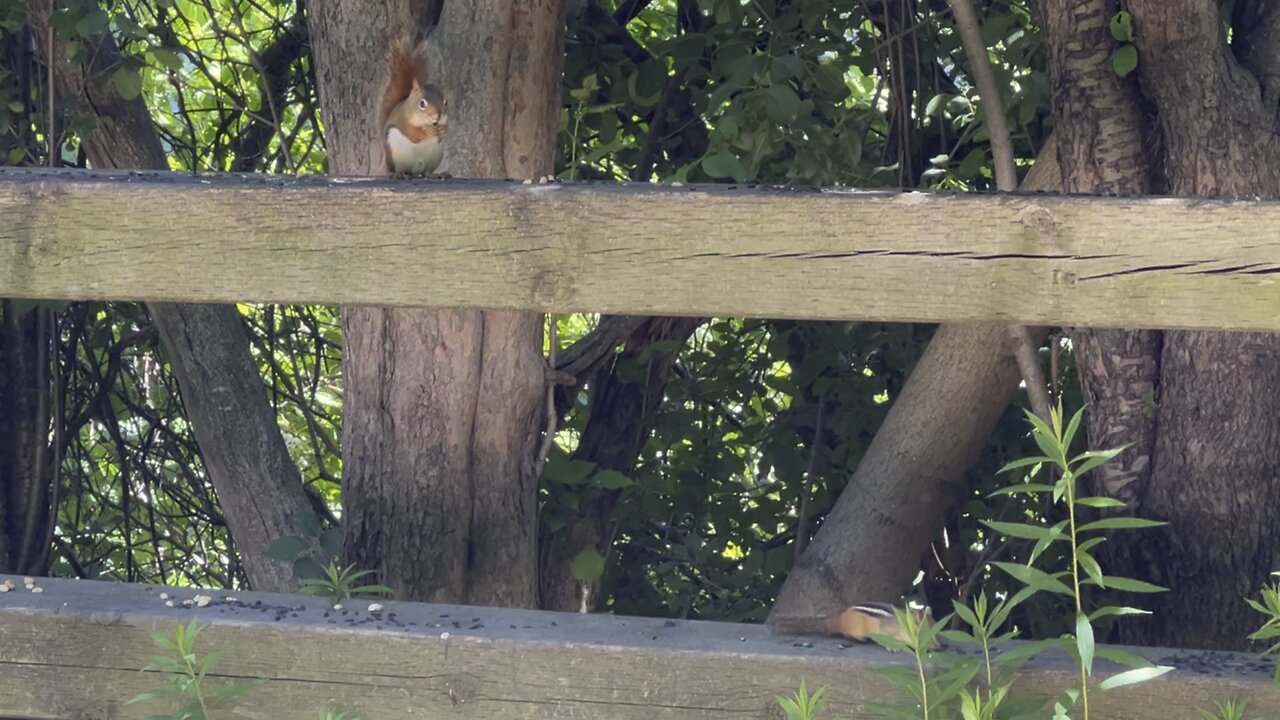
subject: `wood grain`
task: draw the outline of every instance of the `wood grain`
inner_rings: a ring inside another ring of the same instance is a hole
[[[0,183],[0,297],[361,304],[682,315],[943,322],[986,321],[1098,327],[1280,329],[1280,202],[1150,198],[900,193],[605,184],[526,184],[500,181],[419,181],[82,172],[3,169]]]
[[[317,597],[238,592],[231,603],[224,591],[209,591],[215,601],[205,608],[182,607],[195,590],[89,581],[38,579],[42,594],[27,592],[19,577],[12,578],[19,589],[0,595],[0,717],[61,718],[142,718],[167,709],[161,701],[124,705],[129,698],[163,683],[160,674],[139,671],[159,652],[146,631],[172,632],[174,624],[196,618],[204,625],[196,651],[226,650],[213,673],[217,681],[264,680],[228,717],[314,720],[322,710],[350,713],[366,720],[417,718],[598,718],[647,720],[775,717],[775,696],[793,693],[800,683],[829,687],[831,717],[868,718],[865,703],[896,698],[874,668],[909,661],[872,646],[843,647],[836,639],[801,640],[773,634],[763,626],[389,602],[377,617],[367,611],[368,602],[347,602],[345,611],[335,611]],[[1280,707],[1280,690],[1268,684],[1266,668],[1247,655],[1183,653],[1183,668],[1152,682],[1090,696],[1096,716],[1156,720],[1197,717],[1194,709],[1228,698],[1246,699],[1255,710]],[[1023,692],[1053,693],[1075,679],[1062,657],[1035,660],[1023,673]],[[1142,652],[1156,661],[1174,654],[1161,649]],[[165,608],[160,592],[170,593],[179,607]],[[1115,668],[1100,661],[1096,672],[1109,676]]]

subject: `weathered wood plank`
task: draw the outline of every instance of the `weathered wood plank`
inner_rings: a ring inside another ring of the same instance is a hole
[[[206,625],[196,651],[227,650],[215,672],[220,681],[243,679],[265,680],[231,716],[280,720],[314,720],[322,709],[349,712],[365,720],[412,718],[608,718],[612,720],[775,718],[774,697],[793,692],[803,678],[812,687],[829,686],[832,717],[868,718],[865,702],[891,699],[891,689],[872,669],[908,659],[868,646],[845,647],[836,640],[815,639],[808,645],[758,626],[389,602],[378,617],[367,612],[367,602],[351,602],[346,612],[336,612],[314,597],[243,593],[229,603],[219,591],[207,608],[181,607],[196,591],[100,582],[39,579],[40,595],[27,591],[15,577],[19,590],[0,595],[0,717],[63,718],[142,718],[166,708],[162,703],[123,704],[129,697],[160,685],[160,675],[139,672],[156,653],[146,630],[165,631],[195,616]],[[1097,695],[1090,702],[1096,717],[1159,720],[1197,717],[1195,710],[1229,698],[1244,699],[1257,711],[1280,708],[1280,690],[1268,685],[1268,666],[1241,655],[1183,653],[1175,663],[1184,667],[1156,681]],[[1075,678],[1060,658],[1037,661],[1025,671],[1021,689],[1035,693],[1054,693]],[[1144,650],[1152,660],[1169,662],[1171,651]],[[159,596],[162,591],[179,598],[178,608],[167,608]]]
[[[677,315],[952,322],[979,321],[1161,328],[1280,329],[1280,202],[1153,198],[1090,198],[1049,195],[969,195],[596,184],[525,184],[497,181],[419,181],[120,173],[0,169],[0,297],[412,305]]]

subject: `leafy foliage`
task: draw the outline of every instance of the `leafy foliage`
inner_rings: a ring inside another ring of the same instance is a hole
[[[337,604],[349,599],[366,598],[392,594],[393,590],[387,586],[376,584],[356,584],[360,578],[372,574],[370,570],[356,571],[354,564],[343,568],[335,562],[330,562],[323,570],[321,578],[310,578],[302,580],[300,589],[302,593],[324,597]]]
[[[182,703],[174,713],[151,716],[151,720],[213,720],[216,716],[212,711],[228,709],[241,696],[257,688],[262,682],[243,682],[214,684],[207,677],[224,653],[220,650],[214,650],[202,656],[196,655],[195,644],[202,628],[195,619],[186,625],[176,624],[173,639],[159,633],[151,632],[154,643],[168,654],[156,656],[144,670],[155,670],[164,672],[168,685],[159,689],[139,694],[125,703],[130,704],[160,699],[175,699]]]
[[[1006,463],[1004,472],[1030,467],[1031,473],[992,495],[1045,494],[1067,509],[1067,519],[1053,525],[986,522],[1007,537],[1010,544],[1036,541],[1027,563],[994,563],[1023,587],[991,605],[986,592],[979,594],[970,606],[953,600],[955,616],[967,629],[943,629],[951,623],[951,615],[934,623],[918,622],[913,613],[895,609],[896,619],[907,639],[872,635],[874,641],[891,650],[911,652],[915,667],[887,666],[875,669],[906,695],[905,702],[868,704],[875,717],[908,720],[936,717],[978,720],[1000,718],[1068,718],[1081,704],[1081,718],[1089,718],[1089,695],[1095,655],[1132,668],[1097,683],[1099,689],[1106,690],[1152,679],[1172,670],[1120,649],[1095,647],[1092,623],[1097,617],[1143,613],[1136,608],[1103,606],[1086,615],[1083,586],[1121,587],[1132,592],[1158,592],[1164,589],[1125,578],[1104,575],[1088,551],[1106,538],[1080,538],[1088,530],[1151,528],[1150,520],[1116,517],[1077,525],[1077,512],[1086,508],[1123,506],[1116,501],[1076,496],[1079,477],[1115,458],[1124,448],[1085,452],[1071,458],[1069,452],[1084,413],[1081,409],[1064,426],[1061,405],[1052,409],[1049,423],[1027,411],[1040,453]],[[1042,594],[1058,594],[1071,598],[1076,608],[1074,633],[1029,642],[1007,651],[1002,647],[1019,633],[1016,628],[1006,631],[1015,608]],[[1048,649],[1062,649],[1078,663],[1081,685],[1067,688],[1058,699],[1049,701],[1015,696],[1012,691],[1015,674],[1030,658]],[[929,652],[931,639],[939,635],[956,644],[978,646],[980,660],[961,652]],[[1044,565],[1044,551],[1055,544],[1066,546],[1065,569],[1036,567],[1037,558]],[[1033,476],[1055,470],[1058,478],[1049,484],[1028,482]],[[785,708],[798,702],[779,699]],[[1089,577],[1081,579],[1081,567]]]

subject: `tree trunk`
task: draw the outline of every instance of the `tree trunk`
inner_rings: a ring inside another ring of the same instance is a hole
[[[47,548],[50,495],[53,465],[48,440],[53,407],[49,354],[54,343],[49,310],[36,309],[19,316],[14,303],[0,301],[0,572],[28,575],[46,575],[49,554]]]
[[[1280,526],[1274,521],[1280,511],[1280,335],[1259,333],[1166,332],[1162,357],[1154,470],[1142,514],[1170,521],[1167,531],[1150,533],[1147,549],[1156,580],[1173,588],[1147,605],[1156,612],[1152,622],[1134,626],[1124,639],[1192,647],[1246,647],[1245,636],[1260,624],[1258,616],[1237,598],[1256,594],[1280,561]],[[1216,3],[1211,0],[1131,1],[1144,88],[1158,106],[1171,191],[1176,195],[1276,197],[1280,182],[1280,149],[1276,144],[1280,46],[1280,10],[1272,3],[1242,0],[1235,5],[1235,44],[1227,45]]]
[[[1278,562],[1280,531],[1274,521],[1280,500],[1280,340],[1274,334],[1248,333],[1091,331],[1077,334],[1081,378],[1090,407],[1090,445],[1096,448],[1135,443],[1095,480],[1096,487],[1132,505],[1126,512],[1169,521],[1171,525],[1114,543],[1103,559],[1108,573],[1143,578],[1172,588],[1172,592],[1136,599],[1155,614],[1141,621],[1118,624],[1115,639],[1126,642],[1194,647],[1239,648],[1260,620],[1238,597],[1255,594]],[[1275,147],[1279,13],[1274,5],[1244,0],[1235,6],[1234,44],[1226,44],[1216,1],[1210,0],[1130,0],[1143,89],[1157,107],[1164,155],[1149,167],[1164,165],[1169,188],[1175,195],[1275,197],[1280,178]],[[1101,0],[1081,4],[1055,0],[1042,8],[1055,79],[1056,114],[1063,139],[1063,176],[1068,191],[1130,193],[1161,189],[1142,168],[1143,139],[1153,136],[1141,126],[1136,93],[1111,72],[1110,55],[1117,45],[1108,37],[1107,22],[1118,7]]]
[[[344,519],[348,560],[376,572],[401,598],[511,606],[536,605],[536,455],[540,442],[546,366],[541,354],[542,316],[529,313],[423,309],[351,307],[344,309]],[[485,1],[444,5],[439,25],[429,35],[430,72],[448,97],[450,130],[441,171],[472,177],[536,177],[552,173],[558,117],[563,38],[560,0]],[[381,147],[374,112],[384,75],[385,50],[399,29],[420,27],[407,1],[323,0],[312,4],[312,32],[332,174],[381,174]],[[424,227],[425,236],[448,229]]]
[[[200,451],[253,589],[279,592],[293,587],[292,566],[268,558],[267,547],[274,538],[294,532],[294,519],[311,511],[297,468],[292,463],[250,350],[239,313],[233,305],[178,305],[165,303],[148,305],[151,318],[163,338]],[[46,62],[52,63],[58,95],[83,95],[98,114],[99,124],[82,138],[86,154],[94,168],[168,169],[162,146],[141,97],[125,101],[100,73],[115,66],[119,53],[112,37],[104,34],[91,39],[90,64],[84,67],[62,60],[68,56],[64,44],[55,36],[54,47],[48,47],[47,27],[55,0],[39,0],[32,3],[32,29]]]
[[[1055,124],[1060,140],[1060,162],[1065,193],[1146,194],[1155,183],[1144,137],[1152,133],[1143,124],[1141,101],[1135,79],[1124,80],[1115,73],[1109,56],[1116,46],[1109,30],[1109,20],[1119,8],[1115,0],[1047,0],[1040,8],[1053,85]],[[1154,404],[1163,334],[1159,331],[1074,328],[1071,333],[1080,380],[1087,407],[1086,424],[1091,448],[1115,448],[1129,443],[1129,449],[1089,477],[1094,493],[1114,497],[1129,505],[1121,513],[1135,515],[1151,475],[1156,434]],[[1127,542],[1108,542],[1095,551],[1108,572],[1122,575],[1133,570],[1140,549]],[[1117,626],[1144,622],[1146,618],[1122,620]]]
[[[1007,326],[1002,324],[943,325],[936,332],[841,495],[783,585],[769,617],[770,624],[791,625],[825,616],[857,602],[897,600],[917,571],[917,562],[940,531],[946,513],[964,495],[963,475],[977,460],[981,448],[1018,388],[1021,375],[1013,354]],[[1049,190],[1058,187],[1057,140],[1051,135],[1021,187],[1026,190]],[[1043,330],[1034,330],[1033,339],[1038,343],[1044,336]]]

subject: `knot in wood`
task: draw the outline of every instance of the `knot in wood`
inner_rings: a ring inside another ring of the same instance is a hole
[[[1019,222],[1028,232],[1029,238],[1045,246],[1052,245],[1054,249],[1060,250],[1059,246],[1063,238],[1062,231],[1062,223],[1054,212],[1042,206],[1030,205],[1020,213]]]
[[[531,291],[533,303],[544,310],[550,310],[564,305],[567,297],[572,292],[560,282],[564,276],[550,269],[538,271],[531,279]]]

